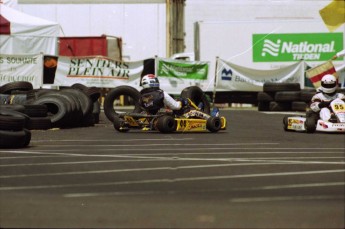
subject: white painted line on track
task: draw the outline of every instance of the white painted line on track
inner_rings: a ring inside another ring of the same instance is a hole
[[[84,147],[135,147],[144,147],[163,146],[167,146],[171,147],[178,146],[229,146],[250,145],[279,145],[279,143],[219,143],[214,143],[216,144],[208,143],[203,144],[201,143],[154,143],[152,144],[109,144],[105,145],[97,144],[99,145],[94,144],[90,145],[77,145],[63,144],[55,145],[57,144],[49,145],[40,145],[40,147],[73,147],[77,146]]]
[[[173,154],[178,151],[184,151],[177,154],[181,155],[204,154],[210,154],[214,155],[221,154],[243,154],[260,153],[264,154],[285,153],[293,154],[308,153],[316,154],[317,153],[342,153],[345,157],[345,151],[344,153],[345,148],[321,148],[323,149],[317,148],[231,148],[233,147],[226,148],[205,147],[201,148],[191,148],[175,149],[157,148],[153,148],[149,149],[149,151],[174,151],[171,153],[158,153],[160,154],[155,153],[135,154],[130,155],[162,155]],[[85,152],[85,149],[81,148],[77,149],[55,150],[38,150],[32,151],[28,150],[22,151],[23,150],[0,151],[0,153],[25,154],[43,154],[46,152],[47,156],[51,152],[76,152],[80,151]],[[246,152],[241,151],[233,152],[235,151],[217,152],[199,152],[185,153],[185,151],[191,151],[193,150],[197,151],[204,150],[208,151],[215,150],[257,150],[255,151],[249,151],[251,152],[245,151]],[[120,149],[118,150],[125,151],[148,151],[147,149]],[[111,148],[112,149],[97,149],[97,151],[113,151],[116,153],[118,149]],[[273,151],[275,152],[267,151],[257,151],[259,150],[293,150],[293,152],[285,151]],[[340,150],[340,152],[328,152],[322,150]],[[62,154],[68,156],[68,155],[75,156],[74,154],[66,154]],[[299,150],[312,150],[310,151],[297,151]],[[87,155],[86,153],[82,155]]]
[[[246,188],[236,188],[224,189],[218,190],[220,189],[198,190],[192,190],[191,192],[195,193],[216,192],[220,191],[224,192],[235,191],[261,190],[283,189],[300,188],[310,188],[310,187],[314,188],[323,187],[340,186],[344,186],[345,182],[331,182],[329,183],[319,183],[299,184],[295,184],[275,186],[252,187]],[[129,195],[142,195],[163,194],[161,193],[170,194],[177,194],[181,192],[179,191],[164,192],[160,191],[130,191],[128,192],[111,192],[77,193],[71,193],[65,194],[62,196],[69,198],[87,197],[108,196],[117,195],[115,196],[124,195],[122,196]]]
[[[91,139],[85,140],[77,139],[73,140],[69,139],[63,139],[48,141],[50,140],[34,140],[30,141],[31,143],[40,142],[127,142],[150,141],[188,141],[195,140],[195,138],[138,138],[134,139],[132,138],[130,139],[123,139],[119,140],[115,139],[96,139],[98,140]]]
[[[283,196],[263,197],[259,197],[239,198],[234,198],[229,200],[230,202],[237,203],[241,203],[260,202],[264,202],[283,201],[292,201],[311,200],[335,200],[344,199],[344,196],[338,195],[322,195],[320,196]]]
[[[122,158],[132,158],[127,160],[96,160],[92,161],[60,162],[31,163],[10,164],[6,164],[0,165],[0,167],[9,167],[32,166],[38,166],[61,165],[69,165],[86,164],[109,163],[134,162],[142,162],[165,161],[213,161],[226,162],[230,161],[237,162],[251,162],[255,163],[259,162],[263,163],[278,164],[292,163],[297,164],[345,164],[345,161],[298,161],[294,160],[288,161],[285,159],[340,159],[344,159],[344,157],[272,157],[266,158],[268,157],[260,158],[262,157],[248,158],[243,157],[239,158],[214,158],[194,158],[178,157],[175,155],[170,156],[165,154],[165,157],[155,157],[143,155],[98,155],[78,154],[72,156],[81,157],[99,157]],[[54,153],[54,155],[60,155],[65,158],[67,155],[59,153],[59,154]],[[213,156],[217,154],[209,154]],[[30,152],[34,154],[36,152]]]
[[[153,162],[158,161],[156,162],[168,161],[172,161],[176,159],[168,158],[166,159],[140,159],[120,160],[105,160],[85,161],[80,161],[70,162],[72,161],[66,162],[56,162],[36,163],[30,163],[12,164],[8,164],[0,165],[0,167],[11,167],[30,166],[43,166],[62,165],[69,165],[88,164],[93,164],[110,163],[114,163],[133,162]]]
[[[76,171],[70,172],[43,173],[33,174],[27,174],[5,175],[0,175],[0,179],[17,178],[37,177],[54,176],[78,175],[95,174],[102,174],[115,173],[142,172],[147,171],[168,170],[176,170],[197,169],[227,167],[251,166],[264,165],[277,165],[277,164],[281,165],[286,163],[282,162],[280,163],[262,162],[258,163],[252,162],[254,163],[241,163],[233,164],[235,163],[223,164],[218,164],[196,165],[191,165],[171,167],[159,167],[139,168],[123,169],[101,170]],[[243,161],[239,159],[234,159],[233,162]],[[293,163],[289,162],[286,164],[295,164]],[[298,164],[302,164],[299,162],[295,162]],[[323,165],[325,163],[319,162]]]
[[[232,190],[267,190],[286,189],[292,189],[301,188],[320,187],[341,186],[345,186],[345,182],[327,182],[323,183],[315,183],[297,184],[282,185],[268,186],[263,186],[247,188],[236,188]]]
[[[229,175],[215,176],[193,177],[182,178],[166,179],[156,179],[144,180],[128,181],[106,182],[79,184],[65,184],[47,185],[25,186],[11,186],[5,187],[7,186],[0,187],[0,191],[26,190],[48,189],[65,188],[85,187],[108,186],[121,185],[144,184],[164,183],[183,182],[189,182],[209,180],[223,180],[230,179],[253,178],[265,177],[288,176],[297,176],[317,174],[321,174],[344,173],[345,169],[338,169],[336,170],[325,170],[307,171],[291,172],[269,173],[244,174],[240,175]]]

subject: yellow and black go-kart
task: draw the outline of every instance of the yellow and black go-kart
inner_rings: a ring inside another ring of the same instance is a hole
[[[162,133],[183,132],[216,132],[226,129],[227,123],[226,118],[222,116],[219,116],[219,110],[217,110],[210,112],[209,104],[204,96],[205,96],[201,89],[195,86],[186,88],[181,94],[181,97],[188,99],[189,103],[187,111],[179,115],[170,110],[163,110],[154,115],[147,114],[136,108],[136,103],[134,102],[134,110],[130,112],[120,112],[114,108],[114,100],[121,94],[130,90],[132,92],[126,94],[131,96],[133,101],[138,101],[138,98],[132,87],[129,89],[127,85],[122,88],[117,88],[118,90],[122,89],[121,93],[116,93],[116,88],[107,95],[104,102],[104,111],[108,119],[112,121],[115,129],[120,132],[126,132],[132,129],[135,129],[145,131],[158,131]],[[206,105],[201,108],[194,103],[205,103]]]

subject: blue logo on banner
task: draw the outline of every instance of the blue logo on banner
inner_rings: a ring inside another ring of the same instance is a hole
[[[221,79],[224,80],[232,80],[232,73],[231,69],[228,69],[228,70],[224,68],[221,73]]]

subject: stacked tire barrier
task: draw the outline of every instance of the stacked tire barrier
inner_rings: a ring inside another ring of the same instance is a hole
[[[22,148],[28,146],[31,140],[31,133],[28,129],[28,123],[29,117],[26,115],[16,110],[23,107],[18,107],[14,109],[4,106],[0,106],[0,148]]]
[[[98,100],[100,96],[100,92],[97,88],[82,86],[84,85],[77,84],[67,88],[63,88],[59,90],[49,89],[33,89],[29,82],[14,82],[0,86],[0,107],[5,105],[9,109],[15,109],[28,117],[27,126],[28,129],[30,129],[70,128],[91,126],[99,122],[100,104]]]
[[[315,89],[305,89],[301,90],[299,83],[280,83],[268,82],[263,85],[263,91],[258,93],[258,98],[257,96],[258,104],[258,110],[261,111],[306,111],[309,104],[313,95],[315,95],[316,91]]]

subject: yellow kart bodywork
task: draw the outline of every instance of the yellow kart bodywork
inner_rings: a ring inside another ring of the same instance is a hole
[[[176,124],[176,131],[179,132],[203,132],[207,131],[207,120],[203,119],[197,119],[189,118],[191,119],[183,118],[175,118]],[[227,123],[225,117],[221,116],[223,117],[220,117],[221,123],[221,130],[225,130],[226,128]]]

